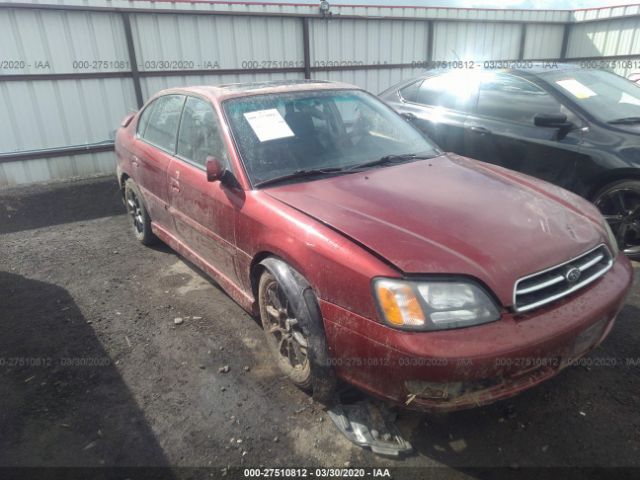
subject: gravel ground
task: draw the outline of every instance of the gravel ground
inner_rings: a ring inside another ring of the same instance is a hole
[[[442,467],[431,471],[430,478],[459,478],[476,475],[477,468],[496,467],[524,470],[528,467],[640,467],[640,299],[639,286],[640,266],[636,263],[636,286],[611,335],[584,365],[570,367],[556,378],[513,399],[482,408],[439,416],[401,413],[397,424],[417,453],[401,461],[382,458],[353,446],[339,434],[322,408],[283,379],[270,360],[259,325],[212,282],[166,247],[146,248],[133,240],[114,179],[97,179],[0,191],[0,462],[0,466],[173,466],[222,468],[244,466],[323,466]],[[227,374],[218,370],[229,365]]]

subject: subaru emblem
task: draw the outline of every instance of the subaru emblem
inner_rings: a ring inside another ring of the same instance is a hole
[[[567,282],[572,283],[574,283],[578,281],[581,276],[581,271],[579,268],[575,267],[570,267],[566,272],[564,276]]]

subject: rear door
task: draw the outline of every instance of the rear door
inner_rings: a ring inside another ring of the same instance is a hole
[[[575,177],[574,172],[581,155],[580,150],[582,121],[570,110],[564,106],[552,95],[544,89],[531,81],[517,75],[501,72],[493,72],[484,77],[479,89],[476,109],[468,118],[465,135],[466,152],[469,157],[500,165],[571,189]],[[569,120],[577,126],[566,135],[559,135],[559,128],[539,127],[534,124],[534,115],[539,114],[560,114],[566,114]]]
[[[175,153],[179,121],[185,99],[184,95],[166,95],[158,98],[148,105],[142,113],[138,124],[134,149],[131,161],[134,179],[141,189],[146,206],[153,221],[168,229],[173,231],[173,221],[168,211],[169,199],[166,180],[168,167]]]
[[[184,244],[217,272],[238,284],[234,263],[236,254],[235,241],[235,194],[220,181],[207,182],[205,164],[208,156],[214,156],[229,170],[229,156],[220,131],[220,123],[210,101],[198,97],[188,96],[184,108],[179,130],[176,156],[169,167],[168,176],[168,187],[172,214],[174,218],[177,235]]]
[[[475,102],[476,91],[473,80],[465,77],[462,72],[454,71],[434,75],[403,88],[399,93],[403,101],[400,111],[442,149],[464,155],[465,151],[465,144],[464,139],[467,116],[470,109]]]

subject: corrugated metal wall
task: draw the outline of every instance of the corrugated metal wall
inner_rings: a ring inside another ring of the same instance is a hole
[[[466,61],[505,60],[517,59],[519,54],[519,41],[522,28],[522,24],[505,23],[447,22],[435,24],[434,47],[434,60],[450,61],[456,59]]]
[[[524,50],[523,55],[523,59],[549,59],[560,58],[565,27],[563,25],[543,24],[525,24],[526,33]]]
[[[612,56],[619,61],[630,57],[640,62],[639,6],[574,11],[465,9],[405,7],[332,6],[333,18],[320,18],[316,5],[301,5],[111,0],[64,0],[32,2],[40,5],[17,4],[0,8],[0,186],[111,172],[114,168],[113,153],[107,152],[7,161],[6,153],[109,142],[109,135],[126,113],[139,107],[135,80],[139,76],[139,94],[144,100],[162,88],[191,84],[216,84],[262,80],[312,78],[345,81],[377,93],[402,79],[418,74],[428,61],[546,59]],[[615,65],[617,72],[628,75],[634,64]],[[127,43],[127,24],[122,12],[128,12],[132,43]],[[130,53],[134,54],[139,75],[131,72]],[[308,57],[302,41],[308,33]]]
[[[310,58],[312,68],[357,66],[368,65],[408,65],[423,62],[428,58],[429,23],[422,21],[398,20],[363,20],[357,19],[336,21],[319,19],[315,19],[310,22]],[[367,70],[315,71],[311,77],[323,80],[340,81],[357,85],[374,93],[378,93],[393,84],[408,76],[416,75],[421,69],[401,67]]]
[[[361,64],[372,65],[377,63],[400,64],[426,59],[428,46],[428,36],[429,24],[424,21],[392,20],[342,20],[338,21],[322,20],[312,20],[310,34],[310,53],[313,66],[321,66],[327,64]]]
[[[16,81],[6,82],[0,81],[0,146],[0,152],[28,150],[67,145],[91,143],[106,139],[125,111],[135,107],[132,82],[124,78],[108,78],[104,79]],[[117,14],[7,9],[1,9],[0,14],[0,74],[66,74],[79,70],[78,62],[100,60],[119,63],[122,71],[128,71],[128,59],[121,19]]]
[[[258,69],[263,65],[303,65],[302,32],[302,24],[298,19],[292,18],[186,15],[175,16],[165,15],[136,14],[133,18],[134,44],[141,71],[166,69],[162,62],[168,59],[182,62],[184,69],[204,69],[214,67],[216,63],[223,69],[248,69],[247,62],[259,62]]]
[[[612,56],[619,57],[612,66],[616,73],[626,76],[633,71],[640,71],[640,58],[625,57],[629,55],[640,55],[640,22],[637,17],[632,18],[623,18],[574,24],[572,27],[568,42],[567,53],[568,57],[589,57]]]

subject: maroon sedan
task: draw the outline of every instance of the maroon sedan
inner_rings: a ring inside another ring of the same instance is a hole
[[[484,404],[513,395],[545,380],[599,344],[610,331],[632,282],[632,269],[596,208],[582,198],[545,182],[489,164],[442,152],[416,129],[372,95],[346,84],[298,81],[194,87],[161,91],[137,113],[125,118],[117,135],[118,176],[136,237],[146,245],[159,238],[212,277],[245,310],[260,317],[274,360],[293,382],[321,400],[331,400],[338,378],[378,397],[416,409],[451,410]]]

